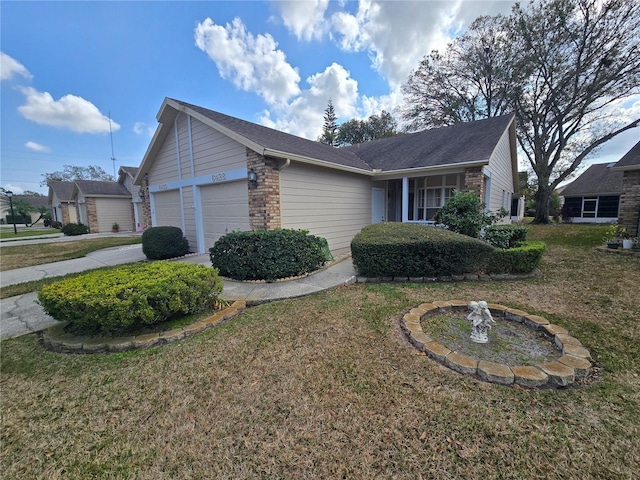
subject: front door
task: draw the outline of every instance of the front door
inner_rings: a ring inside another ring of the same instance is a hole
[[[381,188],[372,188],[372,223],[377,223],[385,221],[385,190]]]

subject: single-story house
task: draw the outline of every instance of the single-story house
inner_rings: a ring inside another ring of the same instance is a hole
[[[78,222],[76,203],[72,196],[74,187],[74,182],[68,181],[48,181],[49,188],[48,199],[48,203],[52,211],[52,220],[65,224]]]
[[[142,231],[143,225],[143,214],[144,194],[139,185],[134,185],[133,181],[138,171],[138,167],[122,166],[119,170],[117,183],[121,184],[130,192],[131,198],[131,208],[133,223],[136,232]]]
[[[12,202],[15,207],[19,202],[26,202],[34,208],[26,213],[31,223],[38,221],[34,224],[42,225],[44,221],[41,217],[39,209],[43,207],[49,209],[47,196],[29,195],[12,195]],[[2,195],[1,200],[2,217],[1,219],[2,223],[11,223],[7,221],[11,219],[11,203],[6,195]],[[14,207],[14,212],[17,220],[20,215]]]
[[[287,228],[306,229],[312,234],[326,238],[332,251],[348,248],[354,235],[366,225],[383,221],[431,223],[436,212],[457,189],[475,191],[492,211],[510,208],[518,183],[514,116],[508,115],[388,138],[345,148],[335,148],[181,101],[165,98],[157,116],[159,124],[139,167],[134,183],[142,186],[145,199],[145,226],[173,225],[182,228],[192,251],[205,253],[221,235],[236,230]]]
[[[624,226],[632,236],[640,236],[640,142],[637,142],[612,168],[613,171],[622,173],[623,177],[622,182],[622,188],[618,221],[619,225]]]
[[[570,217],[574,223],[606,223],[615,222],[618,218],[623,176],[622,172],[613,170],[614,163],[606,164],[593,164],[571,183],[567,185],[561,193],[564,198],[563,217]]]
[[[120,230],[133,231],[132,202],[131,193],[120,183],[112,181],[75,180],[73,189],[72,198],[77,202],[78,216],[78,221],[88,226],[90,233],[110,232],[114,223],[118,224]]]

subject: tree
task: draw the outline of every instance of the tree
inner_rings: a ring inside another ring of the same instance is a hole
[[[403,88],[406,100],[401,113],[411,129],[443,125],[511,112],[516,114],[518,145],[536,176],[534,223],[548,223],[552,191],[579,167],[583,160],[612,138],[640,124],[640,118],[624,120],[615,108],[640,91],[640,3],[621,0],[542,0],[524,8],[516,4],[509,17],[481,17],[474,22],[467,33],[450,44],[443,56],[436,52],[424,59]]]
[[[43,186],[47,186],[49,181],[64,181],[87,180],[114,181],[115,179],[111,175],[107,173],[99,166],[92,165],[85,167],[68,165],[64,165],[63,170],[50,173],[42,174],[44,178],[39,185]]]
[[[397,134],[397,123],[390,113],[384,110],[378,115],[371,115],[366,121],[355,119],[350,120],[340,125],[336,139],[337,145],[341,146],[358,144],[382,138],[386,138]]]
[[[331,99],[329,99],[327,107],[325,111],[323,129],[323,134],[319,137],[318,141],[325,144],[333,146],[337,146],[337,130],[338,132],[337,117]]]

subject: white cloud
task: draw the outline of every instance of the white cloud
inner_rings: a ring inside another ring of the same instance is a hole
[[[25,146],[30,149],[39,152],[49,152],[50,148],[32,141],[25,142]]]
[[[24,192],[23,188],[17,185],[13,184],[5,184],[3,188],[7,191],[11,191],[14,195],[20,195]]]
[[[0,80],[8,80],[17,75],[19,75],[29,80],[33,77],[26,68],[19,62],[3,52],[0,52]]]
[[[300,93],[299,85],[300,77],[297,70],[289,64],[283,51],[277,48],[277,43],[270,34],[256,35],[247,32],[245,26],[239,18],[235,18],[232,23],[224,26],[218,25],[208,18],[197,25],[194,33],[196,46],[205,52],[215,63],[222,78],[231,81],[240,89],[258,94],[270,105],[282,104],[292,97]]]
[[[133,127],[133,131],[136,135],[140,135],[145,134],[149,136],[153,136],[155,129],[144,122],[136,122]]]
[[[17,108],[20,114],[27,119],[39,124],[68,129],[80,133],[107,133],[111,130],[118,131],[121,126],[111,120],[111,125],[108,117],[102,114],[94,104],[78,96],[67,94],[56,101],[48,92],[40,92],[30,87],[25,87],[20,89],[26,98],[26,104]]]
[[[298,0],[294,1],[278,1],[274,3],[278,7],[285,26],[299,39],[308,41],[314,39],[320,39],[328,30],[329,24],[325,18],[325,14],[328,4],[328,0],[313,0],[301,1]]]

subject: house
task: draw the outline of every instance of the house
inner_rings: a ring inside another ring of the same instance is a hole
[[[72,198],[77,204],[78,221],[88,226],[90,233],[111,232],[113,223],[118,223],[120,230],[133,231],[132,202],[132,196],[122,183],[111,181],[77,180],[73,182]]]
[[[615,222],[618,217],[623,176],[622,172],[612,170],[614,163],[596,164],[592,165],[571,183],[567,185],[561,193],[564,198],[563,217],[570,217],[574,223],[606,223]]]
[[[613,171],[622,173],[622,188],[620,200],[619,216],[618,221],[619,225],[624,226],[632,236],[640,236],[640,142],[637,142],[612,168]]]
[[[41,217],[40,209],[43,207],[48,209],[48,198],[44,196],[32,195],[12,195],[12,202],[14,206],[14,212],[16,216],[16,222],[18,222],[18,218],[29,222],[29,224],[43,225],[44,221]],[[11,203],[6,195],[4,195],[0,198],[1,203],[2,217],[1,219],[3,224],[8,223],[11,218]],[[27,203],[33,207],[33,209],[27,212],[27,218],[23,219],[15,207],[20,203]]]
[[[133,226],[135,227],[135,231],[142,231],[143,219],[143,214],[144,194],[139,186],[134,184],[134,180],[138,170],[138,167],[122,166],[119,170],[117,183],[121,184],[130,192],[131,198],[131,210],[133,217]]]
[[[48,199],[48,203],[52,211],[52,220],[65,224],[78,222],[76,203],[72,196],[74,186],[74,182],[68,181],[48,181],[49,188]]]
[[[510,207],[518,183],[514,116],[505,116],[398,136],[346,148],[336,148],[166,97],[157,116],[159,124],[139,167],[134,183],[141,186],[145,199],[144,226],[172,225],[182,229],[193,251],[204,253],[225,233],[236,230],[287,228],[306,229],[312,234],[326,238],[332,251],[348,248],[353,236],[366,225],[382,221],[431,223],[436,212],[456,190],[472,190],[478,194],[492,211]]]

